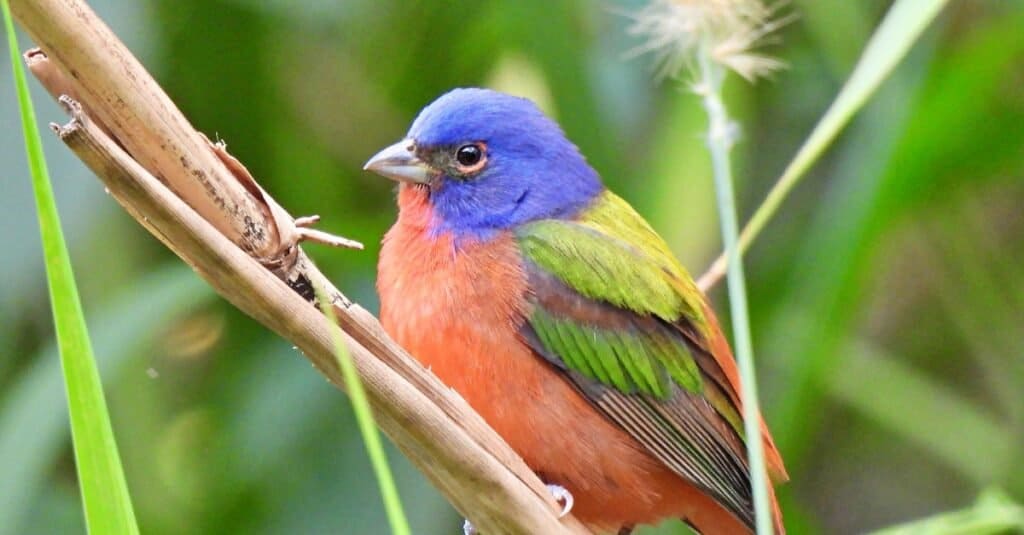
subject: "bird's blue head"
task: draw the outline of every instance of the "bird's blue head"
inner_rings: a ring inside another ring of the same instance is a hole
[[[458,237],[470,237],[486,240],[501,231],[536,219],[573,217],[603,190],[599,177],[554,121],[548,118],[529,100],[486,89],[468,88],[452,90],[424,108],[412,125],[405,139],[381,151],[367,162],[365,169],[427,190],[434,214],[431,226],[432,233],[452,232]]]

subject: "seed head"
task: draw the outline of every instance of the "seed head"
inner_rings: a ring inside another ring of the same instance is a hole
[[[759,0],[654,0],[637,12],[625,13],[634,22],[627,28],[628,33],[646,40],[629,52],[630,57],[649,53],[655,56],[658,78],[675,76],[685,67],[692,66],[696,53],[708,53],[712,60],[733,71],[750,81],[768,75],[784,66],[783,62],[753,50],[769,42],[771,32],[790,21],[791,17],[773,18],[776,8],[764,6]]]

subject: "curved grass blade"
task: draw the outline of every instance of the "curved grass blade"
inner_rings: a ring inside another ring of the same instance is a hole
[[[77,472],[84,505],[86,524],[92,534],[137,534],[138,529],[118,453],[70,262],[63,236],[43,154],[41,141],[20,58],[10,10],[7,0],[0,0],[6,29],[28,160],[36,202],[47,275],[47,280],[65,382]]]
[[[853,72],[835,99],[744,228],[740,235],[740,251],[744,253],[774,215],[793,188],[816,161],[858,110],[862,107],[904,57],[923,31],[938,14],[948,0],[896,0],[870,39]],[[724,274],[728,260],[726,253],[722,253],[699,282],[704,289],[712,285]]]

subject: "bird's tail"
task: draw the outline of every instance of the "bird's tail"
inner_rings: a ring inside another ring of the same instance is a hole
[[[724,535],[743,534],[754,535],[755,529],[752,517],[742,518],[732,511],[709,498],[710,502],[694,509],[689,517],[683,517],[679,519],[686,524],[695,532],[702,535]],[[769,498],[771,510],[774,535],[785,535],[785,529],[780,509],[773,486],[769,484]],[[619,532],[619,535],[632,533],[629,531]]]

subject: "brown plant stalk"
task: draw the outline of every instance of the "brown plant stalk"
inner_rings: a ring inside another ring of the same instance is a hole
[[[63,141],[98,175],[112,195],[131,215],[201,275],[227,300],[266,326],[293,342],[324,376],[339,388],[342,382],[332,346],[331,325],[313,304],[313,287],[325,288],[331,299],[346,344],[363,381],[380,427],[461,513],[485,533],[587,533],[573,517],[557,518],[559,507],[536,476],[493,430],[460,398],[387,336],[371,313],[345,298],[310,261],[298,244],[306,240],[351,247],[353,242],[308,228],[316,217],[293,219],[254,180],[237,160],[196,132],[151,76],[82,0],[10,0],[13,15],[41,49],[25,54],[30,69],[40,82],[73,113],[69,125],[55,128]]]

